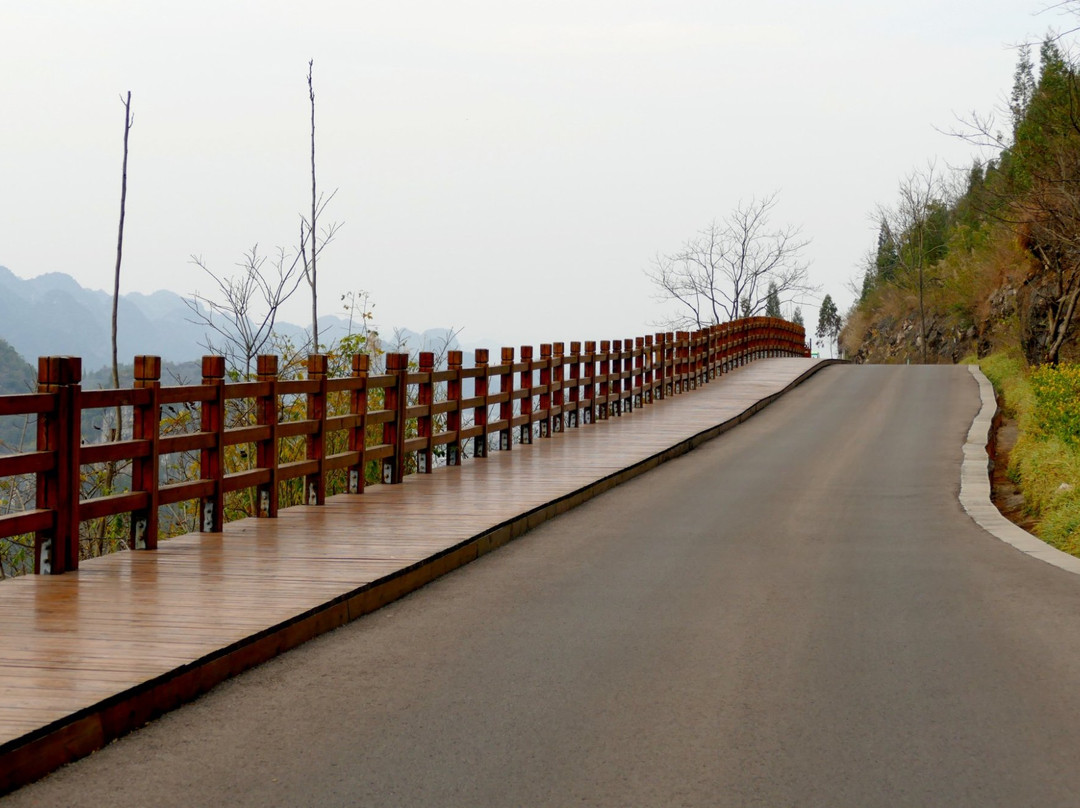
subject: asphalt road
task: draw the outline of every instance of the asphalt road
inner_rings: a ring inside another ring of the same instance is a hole
[[[1015,551],[977,528],[957,502],[963,439],[979,404],[976,384],[964,367],[861,367],[828,368],[740,427],[687,455],[602,496],[413,595],[217,688],[205,698],[5,799],[2,807],[41,806],[1076,806],[1080,799],[1080,578]]]

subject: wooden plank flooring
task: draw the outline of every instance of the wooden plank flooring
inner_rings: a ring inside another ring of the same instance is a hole
[[[227,524],[222,534],[192,534],[163,542],[157,551],[120,553],[82,563],[78,572],[57,576],[32,576],[0,582],[0,794],[98,747],[245,668],[395,599],[629,477],[718,433],[828,363],[811,359],[773,359],[757,361],[697,390],[617,418],[573,430],[428,475],[412,475],[401,486],[371,486],[363,496],[332,496],[323,507],[300,506],[283,510],[277,519],[247,519]]]

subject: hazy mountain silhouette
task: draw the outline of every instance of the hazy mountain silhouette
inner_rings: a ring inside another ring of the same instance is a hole
[[[111,295],[103,291],[86,289],[68,274],[53,272],[29,279],[21,278],[0,265],[0,339],[6,340],[15,351],[34,366],[38,356],[69,355],[82,357],[84,375],[111,364]],[[191,322],[193,314],[183,296],[163,290],[148,294],[134,293],[122,294],[119,305],[118,353],[120,364],[129,364],[136,354],[156,355],[167,361],[180,362],[193,360],[207,353],[205,327]],[[430,329],[422,333],[399,329],[399,333],[407,337],[407,350],[436,350],[446,342],[448,329]],[[333,342],[348,333],[348,320],[330,315],[319,318],[321,343]],[[305,326],[279,321],[274,330],[297,345],[303,345],[309,337]]]

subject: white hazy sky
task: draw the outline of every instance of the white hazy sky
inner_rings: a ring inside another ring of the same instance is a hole
[[[616,338],[649,333],[665,312],[642,273],[653,254],[670,251],[743,199],[780,191],[774,223],[802,225],[813,279],[845,309],[852,297],[845,287],[877,234],[870,215],[876,204],[891,202],[900,176],[936,157],[939,166],[969,164],[971,148],[935,130],[953,128],[957,115],[1000,107],[1011,85],[1017,42],[1065,22],[1032,0],[912,0],[884,5],[860,0],[758,0],[754,2],[667,0],[308,2],[187,2],[4,0],[0,9],[0,263],[24,278],[62,270],[89,287],[112,290],[123,122],[120,94],[131,89],[134,112],[122,291],[209,291],[190,254],[224,272],[255,242],[266,248],[295,243],[299,214],[309,203],[307,60],[315,58],[319,184],[338,191],[326,217],[345,223],[320,262],[322,313],[338,313],[345,291],[368,290],[381,327],[464,327],[463,340],[515,345],[555,340]],[[285,313],[302,324],[310,306],[300,291]],[[807,322],[816,325],[816,301],[807,301]]]

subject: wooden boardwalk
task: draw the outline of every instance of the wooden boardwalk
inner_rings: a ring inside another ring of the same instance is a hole
[[[447,469],[408,477],[402,485],[370,487],[363,495],[334,496],[323,506],[285,508],[276,519],[247,519],[227,524],[222,533],[191,534],[166,541],[154,552],[125,552],[83,562],[77,572],[54,576],[29,576],[0,583],[0,609],[4,615],[0,653],[0,795],[96,748],[242,670],[391,601],[527,531],[543,521],[724,431],[828,363],[813,358],[762,359],[724,376],[701,389],[640,410]]]

